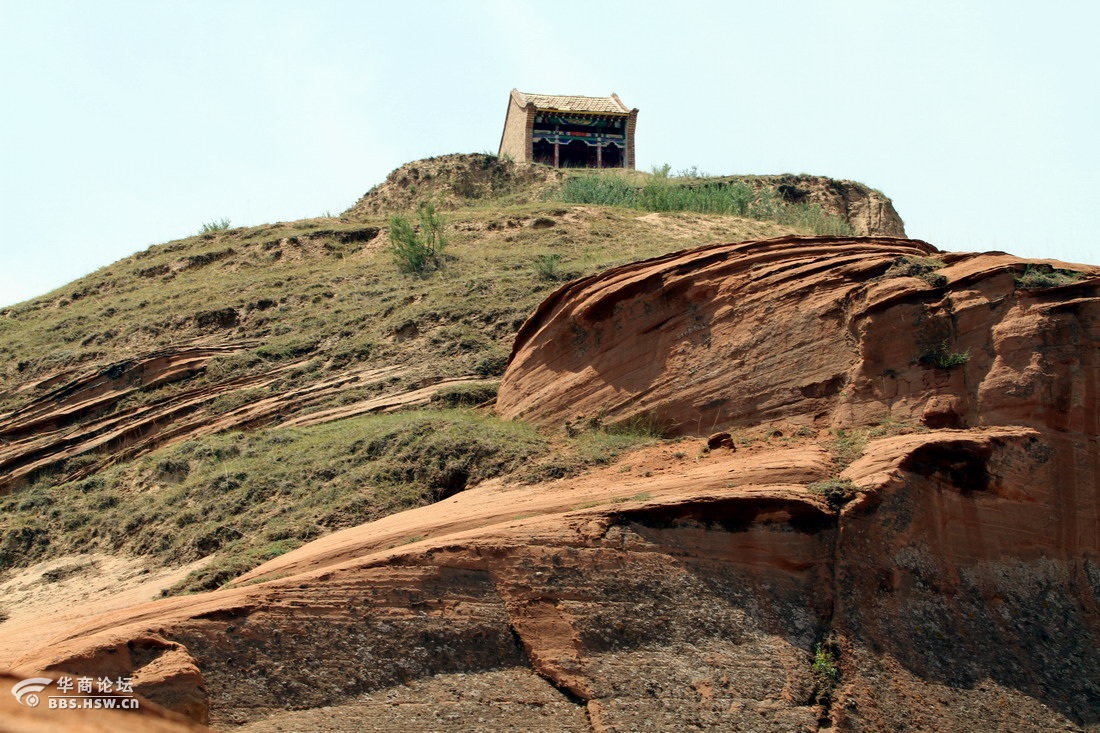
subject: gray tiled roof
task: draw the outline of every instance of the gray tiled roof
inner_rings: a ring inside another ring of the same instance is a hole
[[[534,104],[536,108],[557,110],[573,112],[595,112],[625,114],[631,112],[615,94],[605,97],[596,97],[535,94],[514,91],[521,106],[525,106],[529,102]]]

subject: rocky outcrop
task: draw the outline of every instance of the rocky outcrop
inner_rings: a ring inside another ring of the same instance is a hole
[[[578,709],[594,730],[740,729],[939,730],[1092,730],[1100,723],[1095,704],[1098,674],[1095,551],[1095,492],[1075,498],[1055,487],[1076,470],[1057,463],[1058,440],[1030,428],[1003,427],[906,435],[875,442],[844,474],[860,491],[839,515],[810,487],[833,470],[825,450],[782,441],[677,460],[671,447],[696,453],[704,442],[664,447],[647,464],[666,468],[625,480],[619,466],[576,480],[523,488],[488,483],[447,501],[332,535],[262,566],[232,588],[205,595],[171,599],[103,617],[19,660],[22,668],[88,672],[109,668],[137,678],[137,691],[166,706],[208,695],[212,720],[218,726],[270,718],[275,730],[285,711],[325,708],[324,719],[416,719],[424,700],[396,713],[393,690],[443,679],[472,695],[482,678],[532,679],[515,698],[486,697],[500,720],[552,729],[572,724]],[[149,676],[144,658],[118,652],[150,638],[157,639],[159,674]],[[433,723],[441,730],[467,730],[469,717]],[[822,648],[828,650],[821,667],[836,666],[833,679],[814,666]]]
[[[832,179],[819,176],[786,174],[769,176],[736,177],[731,179],[748,183],[756,187],[768,187],[787,203],[804,203],[818,205],[826,212],[846,222],[852,227],[853,233],[860,236],[905,237],[904,224],[889,198],[879,191],[854,181]]]
[[[559,186],[568,173],[545,165],[513,162],[486,154],[451,154],[408,163],[390,173],[386,180],[366,193],[341,216],[356,218],[413,211],[420,203],[429,202],[444,209],[452,209],[490,199],[522,203],[543,200]],[[717,187],[728,185],[747,185],[780,204],[807,204],[819,206],[827,213],[849,224],[856,235],[905,237],[904,225],[890,199],[881,192],[854,181],[833,179],[821,176],[784,174],[757,176],[730,176],[674,179],[678,185]],[[643,182],[647,175],[628,171],[636,182]]]
[[[832,628],[839,645],[844,677],[831,710],[843,730],[898,730],[911,726],[924,730],[988,730],[1097,729],[1100,725],[1100,562],[1100,505],[1097,434],[1004,427],[903,436],[875,442],[844,474],[868,490],[842,511],[836,557],[836,600]]]
[[[358,695],[450,674],[483,675],[511,669],[538,675],[564,721],[577,711],[607,729],[639,729],[654,719],[662,730],[696,717],[705,727],[744,724],[763,716],[776,731],[812,724],[819,712],[808,654],[830,615],[830,548],[835,541],[836,519],[828,506],[801,485],[827,473],[827,460],[820,449],[791,447],[774,454],[746,451],[700,462],[677,459],[664,447],[659,460],[680,463],[629,488],[608,481],[618,470],[555,485],[524,488],[487,484],[437,504],[332,535],[257,569],[234,588],[200,596],[171,599],[103,617],[21,659],[18,666],[56,672],[108,668],[136,678],[135,690],[167,706],[208,695],[212,720],[219,726],[298,709],[354,702]],[[162,668],[150,687],[145,659],[118,651],[154,637],[164,665],[177,661],[178,674]],[[193,664],[202,671],[186,693]],[[177,656],[166,640],[188,651]]]
[[[430,202],[444,209],[451,209],[481,200],[496,199],[517,195],[523,200],[539,200],[541,192],[557,184],[564,177],[564,172],[547,166],[527,163],[516,163],[488,154],[451,154],[408,163],[392,171],[384,181],[366,193],[341,216],[353,218],[382,214],[405,213],[415,209],[422,202]]]
[[[322,707],[326,725],[463,730],[481,727],[595,730],[1100,731],[1100,435],[1097,430],[1100,329],[1097,267],[1074,266],[1082,277],[1066,285],[1026,291],[1014,282],[1025,261],[1002,254],[946,254],[922,242],[894,239],[789,238],[738,245],[716,245],[619,268],[560,288],[523,326],[500,391],[498,410],[560,430],[619,424],[696,436],[647,448],[623,462],[573,479],[521,486],[489,481],[437,503],[324,537],[267,563],[217,592],[165,600],[95,618],[19,659],[20,669],[134,674],[139,694],[218,726],[250,722],[250,731],[305,726]],[[706,444],[723,427],[731,436]]]
[[[1017,424],[1096,434],[1098,268],[1074,266],[1084,274],[1075,284],[1043,289],[1019,289],[1013,281],[1030,263],[1007,255],[942,253],[921,241],[883,238],[790,237],[751,243],[715,245],[635,263],[567,284],[548,298],[521,328],[498,396],[498,412],[550,426],[595,419],[608,423],[646,422],[668,433],[704,435],[716,429],[775,421],[822,427],[864,424],[886,418],[946,427]],[[930,257],[936,271],[911,277],[898,262]]]

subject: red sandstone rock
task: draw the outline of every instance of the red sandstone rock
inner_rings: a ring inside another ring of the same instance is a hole
[[[716,428],[782,421],[822,425],[860,424],[881,416],[916,421],[927,410],[932,421],[951,419],[959,426],[1015,423],[1078,430],[1096,428],[1093,355],[1082,347],[1096,343],[1098,267],[1075,266],[1089,275],[1076,285],[1044,290],[1016,290],[1012,272],[1022,272],[1027,262],[1007,255],[942,254],[922,241],[883,238],[791,237],[763,241],[709,246],[635,263],[567,284],[548,298],[521,328],[497,400],[499,414],[557,426],[578,412],[599,417],[604,424],[654,418],[682,434],[704,435]],[[947,285],[937,288],[916,277],[883,277],[897,257],[942,256]],[[936,363],[954,360],[953,368],[938,368]]]
[[[735,451],[736,447],[733,439],[729,432],[718,432],[709,436],[707,440],[707,448],[714,449],[721,447],[728,448]]]
[[[1011,274],[1023,261],[1004,255],[943,254],[947,284],[937,288],[915,277],[881,279],[896,257],[937,254],[925,243],[885,239],[793,238],[709,247],[632,265],[564,286],[523,327],[497,402],[500,411],[562,429],[579,414],[610,423],[644,417],[702,436],[721,426],[752,427],[765,436],[737,453],[660,445],[629,459],[647,470],[625,473],[617,465],[574,479],[521,487],[489,482],[436,504],[333,534],[273,560],[220,592],[164,600],[97,618],[23,656],[22,668],[134,673],[143,694],[200,718],[205,700],[217,725],[268,717],[278,726],[286,709],[328,707],[325,720],[366,727],[395,690],[467,674],[472,695],[481,680],[530,669],[583,711],[593,730],[721,730],[1096,730],[1100,723],[1100,409],[1100,295],[1096,267],[1078,284],[1039,291],[1017,291]],[[870,442],[838,478],[829,427],[864,431]],[[518,727],[569,728],[577,720],[546,704],[542,690],[537,714],[512,701]],[[839,479],[852,499],[837,512],[817,486]],[[478,728],[474,721],[440,717],[432,725],[442,731]],[[888,425],[903,425],[910,433],[889,437]],[[959,430],[922,428],[956,420]],[[838,670],[835,683],[819,669],[830,664]],[[814,653],[834,655],[815,670]]]

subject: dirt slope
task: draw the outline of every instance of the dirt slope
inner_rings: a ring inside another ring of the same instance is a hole
[[[945,255],[922,280],[895,260],[938,254],[926,243],[892,239],[790,238],[738,245],[716,245],[626,266],[564,286],[522,328],[497,404],[504,415],[525,415],[558,430],[636,419],[692,435],[723,426],[739,428],[732,451],[696,437],[659,445],[580,478],[526,486],[487,481],[442,502],[329,535],[275,559],[219,592],[164,600],[100,616],[22,656],[20,669],[134,675],[139,692],[167,707],[222,727],[251,720],[253,729],[437,729],[644,730],[1100,730],[1100,456],[1097,387],[1100,375],[1100,269],[1080,266],[1076,284],[1023,291],[1014,280],[1027,263],[1005,255]]]

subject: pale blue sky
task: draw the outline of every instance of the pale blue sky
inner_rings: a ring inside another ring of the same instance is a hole
[[[397,165],[436,154],[497,150],[508,91],[602,95],[614,91],[640,111],[637,146],[639,169],[662,163],[719,174],[804,172],[863,181],[891,196],[911,235],[950,250],[1004,250],[1025,256],[1100,263],[1095,208],[1100,132],[1100,2],[908,2],[872,0],[637,3],[612,2],[554,4],[498,0],[381,2],[321,1],[0,0],[0,306],[37,296],[147,246],[196,233],[203,222],[223,218],[244,226],[341,212]]]

